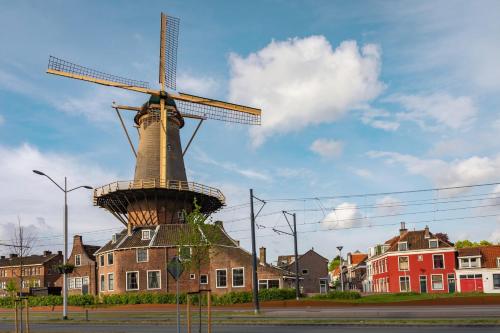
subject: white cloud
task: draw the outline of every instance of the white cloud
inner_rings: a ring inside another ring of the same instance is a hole
[[[472,99],[466,96],[454,97],[446,93],[435,93],[424,95],[392,95],[385,99],[385,101],[399,104],[406,110],[397,114],[397,117],[401,120],[406,120],[413,121],[420,125],[423,129],[436,129],[440,128],[461,129],[468,128],[476,119],[478,111]]]
[[[317,139],[310,145],[310,150],[321,156],[325,158],[332,158],[340,156],[342,153],[344,145],[343,142],[334,140],[324,139]]]
[[[401,206],[402,202],[400,199],[390,196],[385,196],[376,200],[376,208],[377,214],[382,215],[387,215],[398,214],[402,212],[403,211],[403,207]]]
[[[402,164],[410,174],[422,176],[431,180],[434,185],[438,187],[447,187],[460,186],[480,183],[494,180],[500,172],[500,156],[491,158],[474,156],[466,159],[456,159],[449,162],[438,159],[422,159],[414,156],[392,152],[372,151],[367,154],[373,158],[384,158],[388,163],[395,164],[393,163]]]
[[[363,221],[361,212],[358,207],[355,203],[344,202],[340,204],[333,210],[325,216],[321,223],[323,227],[331,229],[337,229],[348,228],[357,226],[361,225]]]
[[[215,95],[219,86],[218,82],[212,77],[202,77],[194,76],[190,74],[186,73],[181,73],[177,78],[177,84],[178,88],[185,92],[191,93],[196,95],[209,96]]]
[[[353,172],[360,177],[368,179],[373,179],[374,177],[373,173],[370,170],[359,168],[355,169],[353,169]]]
[[[36,169],[45,172],[60,184],[64,181],[64,176],[68,176],[68,183],[69,187],[81,185],[100,186],[119,179],[115,174],[109,173],[94,165],[84,158],[53,153],[42,152],[32,146],[26,144],[18,147],[12,147],[0,146],[0,156],[9,156],[0,162],[0,183],[3,189],[0,193],[0,239],[8,241],[11,237],[11,227],[16,225],[19,217],[23,226],[35,229],[38,237],[42,238],[37,243],[47,249],[60,249],[62,241],[62,212],[63,194],[57,187],[44,177],[36,175],[31,170]],[[69,206],[69,234],[99,230],[105,228],[121,228],[121,224],[110,214],[92,205],[92,191],[81,189],[73,192],[68,196]],[[94,240],[100,240],[97,244],[103,244],[103,238],[108,238],[109,233],[94,234]],[[84,235],[84,240],[90,237]]]
[[[359,48],[355,41],[344,41],[335,50],[324,36],[311,36],[306,38],[295,38],[284,41],[273,41],[262,49],[245,57],[235,54],[230,55],[231,76],[229,84],[229,96],[232,101],[257,107],[263,108],[262,126],[251,128],[251,135],[255,146],[262,144],[268,137],[274,134],[300,130],[310,125],[335,121],[350,110],[370,101],[379,95],[385,86],[379,80],[381,61],[379,48],[371,43]]]
[[[380,129],[387,131],[395,131],[399,129],[400,125],[398,121],[391,119],[392,115],[387,111],[379,109],[375,109],[370,107],[363,108],[363,113],[361,119],[363,123],[371,126],[375,128]]]

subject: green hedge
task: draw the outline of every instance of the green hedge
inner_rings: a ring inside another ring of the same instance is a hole
[[[348,299],[357,299],[361,298],[361,296],[359,292],[353,291],[330,291],[329,293],[323,294],[313,296],[314,299],[339,299],[343,300]]]
[[[98,296],[86,295],[69,295],[67,304],[77,306],[87,306],[99,304],[115,305],[134,304],[176,304],[176,295],[165,293],[144,293],[128,293],[124,294],[104,295],[100,300]],[[253,298],[252,292],[244,291],[239,292],[231,292],[220,295],[212,295],[212,305],[225,305],[251,303]],[[295,289],[266,289],[259,291],[259,299],[263,301],[276,300],[283,300],[295,298]],[[55,306],[64,304],[62,296],[57,296],[51,295],[49,296],[39,296],[29,297],[29,306]],[[0,308],[12,308],[13,305],[11,297],[0,298]],[[180,304],[186,304],[186,294],[180,294]],[[191,302],[198,305],[199,299],[197,295],[192,295]],[[206,296],[202,296],[202,304],[206,305],[207,301]]]

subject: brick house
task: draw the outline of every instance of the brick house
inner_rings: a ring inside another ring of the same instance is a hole
[[[119,233],[112,236],[111,240],[95,252],[98,266],[98,293],[102,295],[143,291],[175,293],[176,287],[175,281],[166,270],[167,263],[179,254],[180,234],[183,228],[189,228],[187,224],[163,224],[155,226],[135,227],[129,233],[126,229]],[[213,245],[208,263],[204,264],[199,271],[183,271],[179,281],[180,289],[184,292],[202,289],[211,289],[214,294],[222,294],[232,291],[252,291],[252,255],[240,247],[238,242],[232,239],[225,231],[221,222],[216,222],[212,227],[214,232],[218,237],[217,244]],[[265,258],[261,258],[258,267],[259,288],[288,287],[291,273],[266,263]]]
[[[31,288],[42,288],[55,287],[56,280],[60,277],[56,267],[61,264],[63,260],[62,252],[58,252],[54,254],[50,251],[45,251],[40,255],[32,255],[21,258],[14,254],[10,254],[8,257],[4,256],[0,256],[0,294],[4,296],[8,294],[5,289],[8,282],[13,279],[18,287],[22,287],[22,293],[29,293]]]
[[[458,261],[458,268],[456,269],[457,281],[457,290],[460,292],[473,292],[500,293],[500,244],[493,246],[484,246],[458,249],[457,253]]]
[[[402,221],[399,235],[394,237],[382,244],[370,249],[367,261],[367,276],[364,283],[366,292],[387,292],[392,293],[405,292],[440,293],[455,292],[455,249],[451,244],[431,233],[427,226],[424,230],[408,231],[405,227]]]
[[[357,252],[347,254],[346,277],[345,285],[345,289],[356,290],[360,291],[364,289],[362,283],[365,277],[366,273],[366,260],[369,256],[367,254],[356,251]]]
[[[326,293],[328,290],[329,275],[328,268],[328,259],[315,252],[313,248],[305,253],[298,256],[299,268],[299,273],[301,292],[306,294],[311,293]],[[288,271],[293,272],[295,271],[295,255],[282,255],[278,257],[278,266]]]
[[[77,294],[88,294],[97,295],[97,263],[94,254],[101,246],[88,245],[84,244],[83,245],[82,236],[78,235],[74,235],[71,253],[68,259],[68,263],[75,266],[74,271],[68,275],[68,292],[70,295]],[[57,281],[55,286],[63,287],[63,275],[61,275]]]

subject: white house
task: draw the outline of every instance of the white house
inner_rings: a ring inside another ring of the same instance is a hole
[[[458,268],[456,269],[457,283],[457,291],[462,292],[473,292],[496,293],[500,293],[500,245],[494,246],[486,246],[458,249]]]

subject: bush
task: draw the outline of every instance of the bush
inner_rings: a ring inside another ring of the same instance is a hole
[[[219,296],[217,295],[212,296],[212,301],[214,305],[226,305],[237,304],[248,303],[252,302],[252,293],[250,292],[243,291],[241,292],[230,292]]]
[[[98,303],[97,298],[92,295],[87,294],[85,295],[69,295],[68,298],[68,304],[74,306],[83,306],[94,305]]]
[[[329,293],[323,294],[313,296],[313,298],[318,299],[344,299],[342,300],[351,299],[357,299],[361,298],[361,296],[359,292],[355,291],[330,291]]]
[[[293,299],[296,297],[296,293],[295,289],[290,288],[284,289],[272,288],[270,289],[264,289],[259,291],[259,300],[263,301],[278,300],[282,300]]]
[[[414,292],[399,292],[401,293],[396,293],[392,295],[399,296],[414,296],[421,295],[420,293]]]

